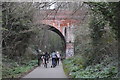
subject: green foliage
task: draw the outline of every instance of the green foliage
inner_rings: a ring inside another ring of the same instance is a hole
[[[78,56],[77,56],[70,58],[63,61],[64,70],[68,76],[74,76],[71,74],[74,74],[74,72],[79,71],[79,70],[84,68],[84,62],[85,62],[83,58]]]
[[[37,66],[37,60],[33,60],[27,63],[25,64],[28,66]]]
[[[14,55],[15,56],[21,56],[25,55],[22,53],[25,53],[25,51],[29,44],[29,39],[32,34],[32,31],[29,31],[24,33],[25,29],[26,31],[30,29],[31,29],[32,25],[31,26],[32,22],[32,13],[30,8],[29,11],[27,11],[28,7],[30,4],[28,3],[29,4],[25,3],[27,4],[21,3],[16,3],[12,2],[12,3],[7,2],[3,2],[2,5],[2,21],[3,19],[2,25],[2,29],[3,47],[2,45],[3,49],[3,54],[8,56],[12,59],[15,59]]]
[[[84,63],[84,60],[81,64],[81,62],[81,60],[75,57],[76,58],[71,58],[64,60],[63,65],[64,63],[64,69],[65,71],[68,75],[69,76],[73,78],[108,78],[112,77],[110,78],[116,77],[116,76],[118,72],[117,66],[112,66],[114,65],[108,66],[109,65],[106,66],[104,65],[106,62],[103,64],[104,63],[89,66],[85,67],[83,67],[84,65],[82,63]],[[79,66],[83,66],[81,67]],[[76,64],[78,65],[75,65]]]
[[[90,7],[93,12],[93,13],[102,15],[104,17],[104,21],[108,21],[110,26],[111,28],[112,26],[113,31],[117,37],[118,39],[119,35],[118,33],[119,31],[119,23],[118,25],[119,20],[119,16],[120,10],[119,12],[120,6],[120,2],[108,2],[110,3],[105,2],[107,3],[103,2],[98,3],[92,2],[91,3],[87,3]]]
[[[8,58],[6,63],[5,59],[3,59],[4,61],[3,60],[2,71],[2,77],[5,78],[11,78],[12,77],[17,78],[21,76],[23,74],[29,71],[35,67],[36,65],[37,67],[37,60],[33,60],[26,62],[25,63],[21,65],[16,62],[12,60],[8,60]],[[7,63],[8,61],[9,63]],[[9,62],[9,61],[10,61],[11,62]]]
[[[116,55],[117,51],[115,45],[117,46],[117,41],[115,37],[118,35],[117,33],[120,29],[116,29],[118,28],[118,24],[115,22],[118,22],[118,19],[115,19],[119,17],[115,15],[119,13],[118,9],[120,6],[118,6],[119,2],[117,3],[110,3],[100,2],[101,3],[90,2],[86,3],[89,5],[89,9],[91,10],[90,13],[90,18],[87,19],[89,20],[88,23],[86,23],[87,21],[83,22],[83,23],[80,27],[81,27],[80,29],[78,28],[76,33],[75,42],[75,54],[82,54],[83,57],[86,58],[85,66],[88,66],[94,64],[99,64],[105,57],[106,56],[112,56],[114,57]],[[88,24],[89,25],[82,25],[84,24]],[[113,7],[115,8],[117,9],[113,9]],[[113,12],[116,11],[117,13]],[[86,27],[88,28],[85,28]]]

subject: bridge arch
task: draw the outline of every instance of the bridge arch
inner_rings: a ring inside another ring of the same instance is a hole
[[[57,34],[58,34],[63,41],[64,42],[63,45],[64,43],[64,48],[63,48],[65,53],[66,49],[66,40],[64,35],[55,27],[51,25],[45,24],[38,24],[33,26],[40,28],[41,29],[49,30],[56,33]]]

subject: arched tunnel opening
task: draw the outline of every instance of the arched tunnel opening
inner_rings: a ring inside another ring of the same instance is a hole
[[[42,52],[47,52],[51,54],[54,50],[55,51],[57,52],[57,51],[61,53],[62,57],[64,57],[65,59],[66,53],[65,55],[66,49],[66,42],[65,38],[61,32],[56,28],[53,26],[44,24],[40,24],[36,26],[39,28],[39,29],[37,33],[31,37],[31,39],[30,44],[31,42],[33,46],[34,44],[34,49],[35,49],[37,53],[39,53],[38,49],[39,50]]]
[[[61,32],[59,30],[52,26],[49,26],[49,29],[47,29],[56,33],[60,36],[64,43],[64,49],[66,49],[66,42],[65,38]]]

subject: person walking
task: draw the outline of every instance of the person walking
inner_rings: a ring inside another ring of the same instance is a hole
[[[47,52],[45,52],[45,55],[44,53],[42,57],[44,66],[45,67],[47,68],[47,61],[49,57]]]
[[[49,63],[49,60],[50,56],[48,52],[45,53],[46,62]]]
[[[38,66],[41,66],[41,60],[42,62],[41,56],[42,58],[41,51],[42,50],[36,49],[38,56],[37,54],[38,62]]]
[[[42,58],[41,60],[42,55],[40,54],[38,54],[38,66],[41,66],[41,64]]]
[[[45,62],[44,60],[44,57],[45,53],[43,52],[41,57],[42,61],[43,66]]]
[[[57,62],[56,61],[57,56],[54,50],[52,54],[51,53],[52,60],[52,64],[51,68],[57,67],[56,66]]]
[[[56,55],[57,55],[57,65],[59,65],[60,55],[58,51]]]

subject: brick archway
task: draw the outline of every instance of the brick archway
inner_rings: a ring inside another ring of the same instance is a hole
[[[70,31],[69,33],[70,30],[71,32],[70,27],[64,27],[66,28],[62,27],[64,28],[60,31],[61,30],[58,30],[62,28],[57,28],[54,26],[47,24],[40,23],[35,25],[34,26],[46,29],[47,30],[53,31],[54,32],[58,34],[64,42],[65,46],[64,50],[65,49],[66,56],[65,54],[66,58],[70,57],[74,55],[74,38],[73,41],[70,37],[70,33],[69,35]]]
[[[55,15],[56,12],[48,9],[49,10],[45,10],[41,11],[43,10],[36,12],[35,11],[34,17],[34,21],[33,19],[34,24],[45,24],[51,26],[52,26],[60,32],[62,32],[60,33],[64,36],[66,44],[66,57],[68,58],[74,55],[74,28],[78,25],[79,21],[76,17],[74,17],[78,15],[73,16],[69,15],[73,12],[62,10],[61,10]],[[46,16],[47,12],[48,13],[51,12],[49,15],[48,14],[46,18]]]

